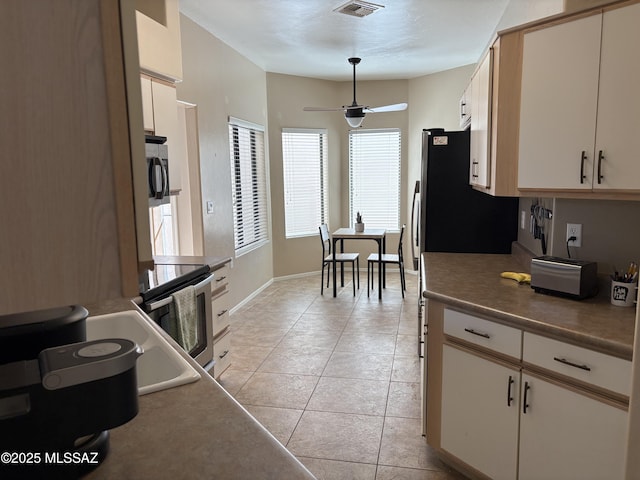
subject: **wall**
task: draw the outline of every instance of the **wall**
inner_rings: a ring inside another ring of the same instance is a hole
[[[566,233],[566,223],[582,223],[582,247],[570,247],[571,258],[598,262],[599,273],[608,275],[616,269],[626,269],[630,261],[640,261],[640,248],[637,239],[640,234],[640,225],[634,220],[640,217],[640,202],[629,201],[558,199],[541,199],[541,204],[553,211],[553,218],[547,225],[548,254],[567,258]],[[534,240],[529,233],[529,218],[530,206],[534,198],[520,198],[520,210],[526,211],[526,229],[519,229],[518,241],[537,255],[542,255],[540,240]]]
[[[231,194],[228,129],[227,123],[229,115],[267,127],[267,107],[266,76],[265,72],[209,33],[187,17],[181,15],[181,26],[184,81],[177,86],[178,100],[197,104],[200,151],[202,203],[210,200],[214,202],[214,214],[203,214],[204,255],[234,257],[234,267],[231,271],[231,305],[235,305],[273,279],[272,256],[272,242],[235,259]],[[265,134],[265,153],[268,166],[269,158],[269,137]]]
[[[267,73],[271,186],[273,259],[274,276],[279,277],[320,270],[322,253],[319,235],[289,239],[285,238],[284,185],[283,178],[281,133],[283,128],[291,127],[300,128],[326,128],[328,132],[329,156],[329,218],[334,220],[328,224],[330,229],[339,227],[342,180],[341,165],[342,122],[345,122],[340,112],[303,112],[303,106],[325,106],[342,105],[338,93],[338,83],[301,77],[271,73]]]

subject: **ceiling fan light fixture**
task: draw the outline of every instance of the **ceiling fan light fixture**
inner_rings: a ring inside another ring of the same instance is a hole
[[[359,128],[362,124],[365,114],[361,108],[356,108],[352,109],[347,109],[345,112],[345,118],[350,127],[355,128]]]
[[[359,128],[362,124],[364,118],[364,114],[360,117],[348,117],[345,113],[345,117],[350,127],[355,128]]]

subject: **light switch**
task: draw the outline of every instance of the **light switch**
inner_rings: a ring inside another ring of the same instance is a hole
[[[214,212],[214,202],[212,201],[206,201],[206,213],[209,214],[213,214]]]

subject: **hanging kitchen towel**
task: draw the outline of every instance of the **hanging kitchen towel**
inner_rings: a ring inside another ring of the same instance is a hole
[[[173,294],[173,298],[175,310],[176,328],[176,340],[187,353],[197,344],[197,323],[196,300],[195,286],[189,286]]]

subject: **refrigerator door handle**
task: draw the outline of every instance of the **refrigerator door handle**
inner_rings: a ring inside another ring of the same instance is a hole
[[[418,270],[418,264],[419,260],[418,257],[419,251],[417,251],[420,244],[419,235],[419,223],[420,219],[419,210],[420,204],[419,206],[420,181],[416,181],[412,200],[411,223],[411,248],[414,270]]]

